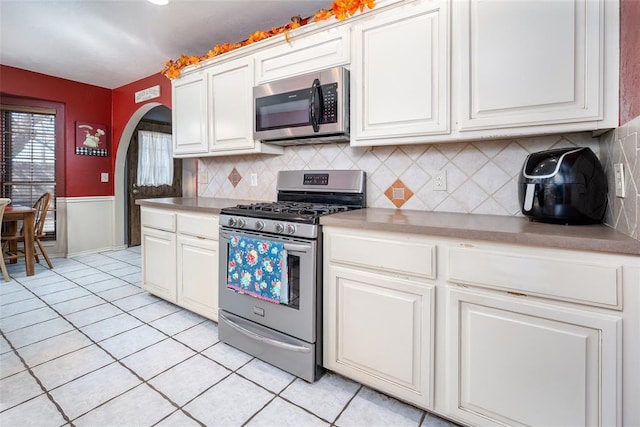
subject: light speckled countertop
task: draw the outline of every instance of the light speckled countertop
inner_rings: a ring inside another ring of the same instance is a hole
[[[640,242],[605,225],[561,225],[532,222],[525,218],[518,217],[404,210],[377,208],[368,208],[321,217],[321,225],[417,234],[443,237],[548,247],[634,255],[640,255]],[[165,198],[136,200],[136,204],[142,206],[218,214],[222,208],[244,203],[255,203],[255,200],[224,199],[200,197],[193,198]]]
[[[561,225],[532,222],[525,218],[502,216],[387,209],[379,208],[368,208],[321,217],[321,225],[396,232],[411,233],[443,237],[517,244],[633,255],[640,255],[640,242],[605,225]]]

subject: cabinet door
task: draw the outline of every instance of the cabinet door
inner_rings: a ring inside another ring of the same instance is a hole
[[[460,74],[460,87],[459,130],[468,130],[587,121],[602,119],[603,55],[603,39],[604,15],[601,0],[570,0],[558,2],[486,0],[462,0],[454,2],[454,21],[459,25],[453,30],[460,36],[454,50],[458,52],[459,64],[454,67]]]
[[[176,302],[176,237],[175,233],[144,227],[142,229],[142,288],[147,291],[171,302]]]
[[[179,235],[177,241],[177,303],[182,306],[214,321],[218,321],[218,242],[213,240],[190,237]]]
[[[385,392],[425,408],[432,408],[433,372],[433,327],[434,287],[428,284],[347,268],[330,265],[324,286],[324,364],[327,368]]]
[[[214,66],[208,71],[209,75],[212,119],[211,140],[210,151],[229,151],[254,148],[255,143],[253,139],[253,97],[252,93],[253,83],[253,65],[249,57]]]
[[[450,126],[449,109],[449,48],[448,3],[444,1],[401,2],[402,6],[376,14],[369,18],[360,20],[353,25],[352,35],[354,42],[353,62],[351,67],[352,119],[351,124],[353,145],[371,145],[425,141],[420,137],[449,133]]]
[[[207,94],[206,81],[201,71],[187,75],[172,82],[173,102],[172,114],[173,134],[174,154],[177,158],[185,154],[206,153],[208,148],[207,121]]]
[[[292,76],[299,75],[336,66],[349,64],[350,52],[349,28],[347,24],[339,28],[335,28],[312,34],[302,34],[298,36],[290,36],[288,43],[262,49],[255,54],[256,74],[256,84]]]
[[[620,345],[621,321],[620,317],[528,301],[524,299],[480,292],[448,289],[450,331],[447,359],[450,363],[447,381],[448,411],[450,415],[479,426],[527,425],[534,426],[578,426],[619,425],[620,415],[617,403],[619,368],[621,361]]]

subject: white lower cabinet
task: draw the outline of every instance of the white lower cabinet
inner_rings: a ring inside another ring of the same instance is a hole
[[[448,314],[451,330],[448,359],[450,368],[448,399],[450,414],[476,426],[528,425],[533,426],[617,426],[618,413],[617,402],[620,349],[621,317],[527,300],[521,297],[453,288],[448,291]]]
[[[177,240],[177,304],[210,319],[218,321],[218,241],[187,236],[179,236]]]
[[[176,288],[175,284],[176,268],[176,237],[175,233],[165,231],[143,226],[142,231],[142,269],[143,275],[142,288],[145,290],[171,302],[176,302]]]
[[[640,426],[640,282],[640,256],[463,240],[434,236],[324,225],[323,342],[324,367],[390,395],[468,426]]]
[[[638,358],[638,341],[638,327],[636,311],[640,266],[639,258],[592,252],[473,242],[457,243],[447,247],[447,281],[446,318],[448,322],[446,364],[446,413],[473,426],[614,426],[623,424],[622,395],[638,396],[637,390],[622,382],[623,374],[638,381],[637,369],[629,361]],[[626,418],[631,420],[636,409],[628,406]]]
[[[402,239],[386,241],[356,233],[334,234],[325,230],[325,253],[330,260],[325,265],[324,292],[324,367],[423,408],[431,408],[433,401],[433,355],[435,286],[426,280],[381,272],[380,266],[386,263],[393,269],[395,263],[389,263],[390,254],[397,250],[403,251]],[[423,249],[427,260],[431,261],[431,246],[421,247],[417,243],[412,249]],[[403,258],[399,255],[395,260],[402,262]],[[422,264],[415,269],[424,270]]]
[[[148,292],[215,321],[218,316],[218,215],[150,208],[141,206],[142,235],[142,287]]]

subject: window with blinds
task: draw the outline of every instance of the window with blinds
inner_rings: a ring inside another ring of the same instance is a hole
[[[39,197],[45,192],[50,192],[53,196],[45,222],[44,230],[46,239],[55,239],[56,233],[55,208],[56,182],[55,168],[56,164],[56,109],[51,109],[0,105],[2,140],[2,156],[0,165],[1,169],[2,186],[1,190],[2,196],[10,198],[13,205],[32,206]]]

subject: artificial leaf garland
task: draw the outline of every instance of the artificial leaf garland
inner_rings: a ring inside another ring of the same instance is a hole
[[[339,20],[342,21],[359,12],[363,12],[365,8],[372,9],[375,7],[375,0],[335,0],[329,9],[322,9],[316,12],[313,17],[305,18],[293,17],[292,22],[280,27],[274,27],[270,30],[264,31],[257,31],[253,33],[245,40],[239,43],[226,43],[218,44],[204,55],[196,56],[181,55],[177,60],[168,60],[161,71],[161,73],[171,80],[179,77],[181,70],[187,66],[194,65],[206,60],[239,48],[268,38],[279,34],[283,34],[288,43],[289,40],[288,33],[291,30],[307,24],[309,22],[320,22],[334,17]]]

